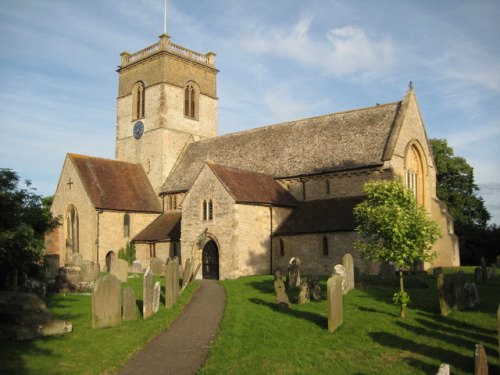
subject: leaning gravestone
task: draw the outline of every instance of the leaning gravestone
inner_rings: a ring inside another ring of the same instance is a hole
[[[300,292],[298,296],[298,304],[305,304],[310,302],[310,293],[307,278],[303,278],[301,282],[300,288]]]
[[[135,293],[132,287],[128,287],[123,290],[122,311],[122,320],[127,321],[133,320],[137,320],[137,309]]]
[[[169,258],[167,261],[165,273],[165,307],[168,308],[172,308],[173,306],[173,293],[174,267],[173,262],[174,261]]]
[[[187,258],[185,262],[183,276],[182,285],[183,289],[188,283],[191,276],[192,271],[191,264],[191,259],[189,258]]]
[[[480,344],[476,344],[475,347],[474,358],[475,366],[474,375],[488,375],[488,366],[486,353],[483,346]]]
[[[143,319],[148,319],[153,313],[153,274],[149,266],[144,274],[143,285]]]
[[[346,292],[348,292],[353,289],[355,288],[354,268],[354,264],[352,255],[350,253],[346,253],[342,258],[342,264],[344,267],[346,275]]]
[[[321,287],[319,281],[317,277],[312,277],[309,285],[310,295],[313,300],[318,301],[321,299]]]
[[[92,294],[92,328],[99,328],[121,324],[121,281],[113,275],[107,275],[98,279],[94,284]]]
[[[117,258],[118,259],[113,259],[111,262],[110,270],[110,274],[115,276],[116,277],[122,282],[127,282],[128,274],[128,264],[125,260]]]
[[[486,259],[483,257],[480,258],[480,263],[482,274],[482,278],[483,284],[486,284],[487,278],[487,268]]]
[[[300,266],[301,260],[297,257],[292,257],[289,262],[288,269],[288,271],[286,283],[288,288],[292,289],[300,287]]]
[[[150,263],[150,267],[153,274],[153,275],[158,276],[160,276],[164,274],[164,270],[165,264],[161,259],[157,258],[151,258]]]
[[[448,287],[448,282],[447,284],[444,274],[439,274],[438,277],[437,281],[437,285],[439,300],[440,309],[441,315],[446,317],[450,314],[451,310],[450,303],[450,299]]]
[[[161,291],[161,286],[160,282],[157,281],[154,286],[153,293],[152,310],[153,314],[158,312],[159,308],[160,299]]]
[[[476,283],[481,283],[482,279],[482,269],[480,267],[476,267],[474,270],[474,279]]]
[[[343,284],[342,276],[338,274],[333,274],[328,280],[327,284],[328,306],[328,331],[331,333],[335,331],[343,322],[343,304],[342,297],[343,299],[342,282]]]
[[[285,285],[282,279],[281,278],[281,272],[276,270],[275,275],[274,288],[276,296],[276,302],[278,309],[283,310],[287,310],[290,306],[290,304],[288,296],[286,293],[285,289]]]
[[[334,266],[334,274],[339,274],[342,278],[342,290],[343,294],[347,294],[347,290],[346,273],[344,266],[340,264],[338,264]]]

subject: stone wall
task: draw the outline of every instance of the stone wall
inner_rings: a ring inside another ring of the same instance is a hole
[[[437,256],[431,264],[426,263],[424,268],[427,269],[433,267],[456,267],[460,266],[459,242],[458,237],[454,234],[453,221],[452,216],[448,213],[446,205],[442,202],[436,199],[433,199],[431,207],[432,213],[432,217],[440,226],[442,236],[436,242],[433,247],[433,251],[436,251]]]

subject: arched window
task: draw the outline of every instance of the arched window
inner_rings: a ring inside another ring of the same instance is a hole
[[[123,236],[126,237],[130,237],[130,215],[128,214],[124,214],[123,223]]]
[[[146,117],[145,116],[145,86],[143,82],[138,82],[133,86],[132,97],[132,119],[134,120]]]
[[[279,252],[280,256],[285,256],[285,250],[284,243],[282,239],[280,239],[279,242]]]
[[[405,182],[407,188],[412,191],[415,196],[418,203],[423,205],[425,201],[425,178],[424,159],[423,154],[420,150],[417,144],[413,144],[408,150],[406,157],[406,161]]]
[[[198,90],[196,84],[193,82],[189,82],[186,86],[184,92],[184,113],[185,117],[191,118],[196,120],[198,116]]]
[[[205,200],[203,200],[202,207],[202,218],[203,220],[207,220],[207,201]]]
[[[323,238],[322,244],[323,254],[324,256],[328,256],[329,252],[329,248],[328,239],[325,235]]]
[[[67,210],[66,219],[66,248],[67,252],[75,253],[79,253],[79,216],[76,207],[72,205],[70,205]]]
[[[208,202],[208,220],[213,220],[213,201],[210,199]]]

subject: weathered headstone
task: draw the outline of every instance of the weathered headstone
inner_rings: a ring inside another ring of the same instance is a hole
[[[173,291],[174,269],[173,260],[169,259],[167,261],[165,275],[165,308],[169,308],[173,307]]]
[[[482,269],[480,267],[476,267],[474,270],[474,279],[476,283],[481,283],[483,279],[482,273]]]
[[[437,267],[433,269],[433,276],[436,280],[441,273],[442,275],[442,267]]]
[[[450,365],[448,364],[441,364],[436,375],[450,375]]]
[[[137,309],[135,293],[132,287],[128,287],[123,290],[122,311],[122,318],[124,321],[137,320]]]
[[[342,264],[344,267],[346,275],[346,292],[348,292],[353,289],[355,288],[354,267],[354,263],[352,255],[350,253],[346,253],[342,258]]]
[[[152,309],[153,314],[158,312],[159,308],[161,291],[161,285],[159,281],[157,281],[154,286],[153,294]]]
[[[298,304],[305,304],[310,302],[310,293],[307,278],[303,278],[301,282],[299,295],[298,296]]]
[[[328,280],[327,284],[328,306],[328,331],[332,333],[343,323],[343,304],[342,297],[343,299],[342,282],[343,284],[342,276],[338,274],[333,274]]]
[[[190,279],[192,270],[191,265],[191,259],[189,258],[187,258],[185,262],[183,273],[183,275],[182,286],[185,287],[188,283]]]
[[[143,284],[143,319],[148,319],[153,313],[153,274],[150,268],[148,267],[144,275]]]
[[[385,262],[381,262],[380,267],[380,274],[382,279],[385,280],[391,279],[395,277],[395,268],[394,264],[387,262],[383,261]]]
[[[128,264],[125,260],[117,258],[111,261],[110,272],[110,274],[115,276],[116,277],[122,282],[127,282],[128,274]]]
[[[313,300],[318,301],[321,299],[321,286],[317,277],[312,277],[310,281],[309,289],[310,291],[310,295]]]
[[[486,259],[483,257],[481,257],[480,260],[480,265],[482,273],[482,278],[483,284],[486,284],[487,280],[487,266]]]
[[[157,258],[151,258],[150,263],[150,267],[153,274],[154,275],[159,276],[164,274],[165,263],[161,259]]]
[[[86,282],[92,282],[96,280],[99,275],[98,266],[97,264],[92,261],[87,260],[82,262],[81,267],[81,281]]]
[[[121,320],[121,281],[113,275],[107,275],[98,279],[94,284],[92,294],[92,328],[100,328],[120,324]]]
[[[476,344],[475,347],[474,358],[475,366],[474,375],[488,375],[488,366],[486,353],[483,346],[480,344]]]
[[[281,272],[278,279],[276,274],[275,272],[274,291],[275,289],[276,298],[276,302],[278,309],[283,310],[287,310],[290,306],[288,295],[286,294],[285,285],[282,279],[281,278]]]
[[[136,260],[132,262],[132,266],[129,269],[131,273],[142,273],[142,263],[140,260]]]
[[[480,303],[479,296],[477,290],[476,284],[474,283],[465,283],[463,290],[464,300],[464,306],[468,308],[472,308],[479,304]]]
[[[342,290],[343,294],[347,294],[347,290],[346,273],[344,266],[340,264],[338,264],[334,266],[334,272],[335,274],[339,274],[342,278]]]
[[[174,257],[173,262],[173,272],[172,285],[172,296],[173,304],[175,304],[176,303],[179,296],[179,259],[178,257]]]
[[[445,317],[449,315],[451,311],[449,293],[448,286],[444,274],[439,274],[437,280],[437,285],[439,300],[440,309],[441,315]]]
[[[459,310],[462,310],[466,308],[466,304],[464,288],[465,284],[465,275],[463,271],[459,271],[453,275],[451,281],[452,285],[453,297],[453,307]]]
[[[288,272],[286,282],[288,288],[292,289],[300,287],[300,266],[301,260],[297,257],[292,257],[289,262],[288,267]]]

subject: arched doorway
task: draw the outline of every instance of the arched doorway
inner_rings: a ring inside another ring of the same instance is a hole
[[[202,259],[202,271],[203,279],[219,279],[219,254],[217,244],[212,240],[211,240],[205,244],[203,248]]]
[[[111,262],[116,259],[116,255],[113,251],[109,251],[106,255],[106,268],[107,272],[110,272],[111,266]]]

